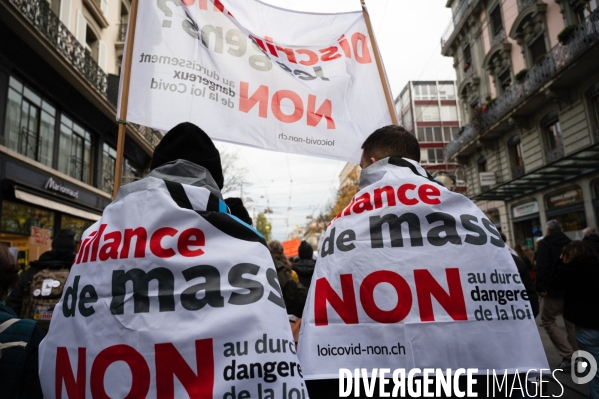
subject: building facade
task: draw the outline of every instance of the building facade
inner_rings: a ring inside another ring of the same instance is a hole
[[[79,235],[98,218],[111,200],[116,159],[117,123],[115,119],[120,65],[129,7],[129,0],[0,0],[0,242],[18,250],[19,264],[24,267],[49,248],[51,238],[59,229],[72,228]],[[128,183],[143,176],[147,170],[155,146],[161,138],[161,133],[128,123],[125,144],[123,183]]]
[[[448,147],[448,157],[467,166],[468,189],[467,195],[492,217],[509,239],[510,244],[534,246],[535,238],[543,235],[543,227],[550,218],[561,221],[566,234],[573,239],[580,239],[582,230],[588,226],[597,226],[599,203],[599,67],[599,13],[597,0],[449,0],[446,5],[453,9],[453,20],[442,40],[442,55],[453,57],[461,110],[466,125]]]
[[[401,121],[401,125],[416,136],[420,144],[421,152],[421,165],[430,173],[454,191],[461,192],[466,192],[466,184],[463,167],[455,162],[448,162],[446,155],[446,148],[448,144],[458,133],[461,125],[461,121],[456,91],[455,81],[409,81],[395,101],[396,111]]]

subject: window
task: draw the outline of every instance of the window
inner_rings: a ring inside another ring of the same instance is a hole
[[[588,94],[590,98],[591,104],[591,108],[593,111],[594,121],[594,125],[596,140],[599,141],[599,81],[591,89]]]
[[[541,31],[527,44],[529,50],[531,65],[537,63],[547,52],[543,31]]]
[[[499,93],[503,93],[511,84],[511,76],[509,67],[506,67],[497,74],[497,85]]]
[[[440,121],[440,113],[438,105],[431,105],[429,106],[416,106],[416,121]]]
[[[562,140],[562,132],[557,113],[553,113],[546,117],[543,124],[545,128],[546,132],[546,139],[548,150],[555,150],[563,147]]]
[[[445,105],[441,106],[441,113],[440,111],[442,121],[458,121],[457,107],[452,105],[446,106],[448,105]]]
[[[587,3],[583,1],[573,2],[569,2],[574,6],[574,11],[576,15],[578,23],[582,23],[589,15],[599,7],[599,0],[591,0]]]
[[[423,164],[427,164],[428,162],[428,154],[427,150],[423,149],[421,149],[421,158],[420,163]]]
[[[508,140],[508,150],[509,158],[511,166],[513,178],[521,177],[524,173],[524,164],[521,143],[520,135],[516,135]]]
[[[437,100],[437,87],[435,83],[430,84],[414,84],[414,90],[415,100]]]
[[[54,225],[54,212],[48,211],[44,209],[5,200],[2,200],[2,216],[0,224],[0,230],[29,236],[31,233],[31,227],[39,227],[53,231]]]
[[[116,150],[107,144],[105,143],[103,144],[102,167],[102,190],[108,193],[112,193],[113,191],[114,178],[116,162]]]
[[[464,72],[467,72],[468,69],[471,68],[472,62],[472,58],[470,45],[468,42],[463,48],[463,56],[464,68]]]
[[[141,177],[141,171],[126,158],[125,158],[123,166],[122,184],[127,184],[133,182],[137,180]]]
[[[444,99],[455,99],[455,88],[453,84],[441,84],[440,83],[438,92],[439,94],[439,98],[443,100]]]
[[[445,127],[443,128],[444,134],[444,140],[445,142],[449,142],[454,138],[456,137],[459,131],[459,128],[457,127]]]
[[[87,184],[91,184],[92,176],[92,138],[90,133],[86,131],[80,126],[65,115],[61,115],[59,150],[58,170]]]
[[[411,109],[402,116],[402,124],[406,129],[411,127],[413,122],[412,119]]]
[[[484,155],[480,157],[479,158],[477,161],[478,173],[487,172],[487,160],[485,156]]]
[[[11,75],[9,82],[9,86],[6,117],[5,134],[8,148],[51,167],[53,158],[54,135],[56,111],[54,107],[25,85]]]
[[[417,138],[419,142],[443,142],[443,136],[441,127],[430,127],[422,128],[422,127],[417,129]]]
[[[402,93],[401,100],[401,105],[402,109],[410,105],[410,93],[408,89],[407,89]]]
[[[421,164],[436,164],[434,163],[440,164],[444,163],[444,149],[421,149]]]
[[[85,230],[91,226],[95,222],[68,215],[61,215],[61,229],[66,229],[68,228],[74,230],[76,234],[75,239],[76,241],[80,241],[82,235]]]
[[[492,10],[490,13],[489,17],[490,21],[490,28],[491,26],[493,36],[494,36],[498,35],[502,30],[503,32],[503,25],[502,21],[500,4],[498,3]]]

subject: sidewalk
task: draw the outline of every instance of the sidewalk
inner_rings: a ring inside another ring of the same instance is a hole
[[[584,399],[588,398],[588,384],[580,385],[575,384],[571,378],[570,369],[560,372],[556,372],[555,376],[559,381],[563,387],[563,389],[555,380],[551,379],[547,387],[547,392],[542,392],[545,397],[554,395],[563,399]],[[550,340],[544,328],[541,326],[540,317],[537,317],[536,322],[540,335],[548,360],[549,366],[553,370],[560,364],[562,360]],[[566,334],[563,318],[559,315],[557,323],[565,337]],[[563,391],[563,395],[557,396]],[[544,383],[544,388],[546,387]]]

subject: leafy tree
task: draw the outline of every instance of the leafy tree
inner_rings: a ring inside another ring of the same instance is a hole
[[[257,215],[255,223],[256,230],[258,230],[264,237],[267,242],[271,239],[271,225],[270,223],[264,214],[264,213],[261,212]]]
[[[329,220],[334,219],[351,201],[351,200],[358,191],[359,181],[359,173],[358,169],[354,169],[348,177],[348,182],[339,188],[337,193],[337,197],[335,201],[330,208],[328,215],[327,215]]]

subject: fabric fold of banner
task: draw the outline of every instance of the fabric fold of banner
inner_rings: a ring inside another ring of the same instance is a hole
[[[382,126],[392,124],[373,52],[374,48],[361,11],[333,14],[302,13],[274,7],[255,0],[159,0],[140,3],[135,36],[127,121],[166,131],[178,122],[189,121],[202,127],[213,139],[282,152],[310,155],[354,162],[359,160],[361,144],[369,133]]]

